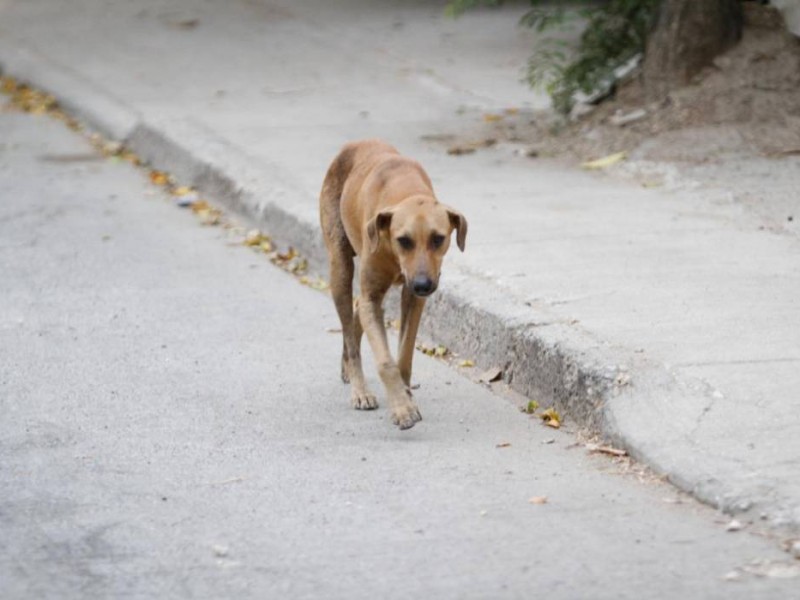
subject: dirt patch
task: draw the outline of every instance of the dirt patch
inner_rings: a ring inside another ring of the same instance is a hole
[[[529,145],[532,154],[585,160],[624,150],[639,160],[704,162],[731,156],[753,155],[764,157],[779,157],[800,153],[800,40],[788,32],[778,12],[772,8],[748,3],[745,7],[745,26],[742,40],[739,44],[719,57],[687,87],[672,92],[663,102],[646,104],[640,79],[635,76],[620,86],[614,98],[567,124],[539,115],[511,111],[498,118],[489,119],[456,143],[475,145],[480,138]]]

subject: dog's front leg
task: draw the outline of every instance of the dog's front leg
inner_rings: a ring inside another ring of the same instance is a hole
[[[413,427],[415,423],[423,419],[417,407],[411,398],[411,394],[404,381],[397,363],[393,359],[390,352],[384,322],[382,303],[385,291],[379,294],[363,292],[364,288],[362,281],[362,293],[359,303],[359,314],[363,329],[367,336],[377,363],[380,377],[386,389],[389,402],[392,412],[392,422],[401,429],[407,429]]]
[[[410,387],[410,383],[415,342],[422,313],[425,303],[425,299],[414,294],[406,283],[402,288],[401,305],[401,322],[398,352],[398,363],[402,379],[407,387]]]

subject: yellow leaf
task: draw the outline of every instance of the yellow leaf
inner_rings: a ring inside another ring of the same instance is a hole
[[[426,345],[419,343],[421,344],[417,344],[416,348],[421,352],[429,356],[433,356],[434,352],[434,349],[426,346]]]
[[[266,253],[272,252],[273,248],[272,243],[268,240],[265,239],[260,242],[259,246],[262,251]]]
[[[192,204],[191,207],[192,211],[199,214],[203,211],[207,211],[210,210],[210,205],[206,201],[202,200]]]
[[[194,192],[193,188],[186,186],[180,186],[175,188],[170,192],[175,196],[182,196],[190,194]]]
[[[483,120],[488,123],[495,122],[499,121],[503,119],[503,115],[499,114],[487,113],[483,115]]]
[[[260,246],[262,242],[265,238],[258,229],[253,229],[248,231],[245,237],[244,245],[249,246]]]
[[[592,170],[603,169],[611,166],[623,160],[627,157],[627,153],[623,151],[600,158],[592,161],[584,162],[581,166],[585,169]]]
[[[551,407],[546,410],[540,415],[545,425],[549,426],[553,428],[559,428],[561,424],[561,417],[557,411],[552,407]]]
[[[445,347],[441,345],[435,347],[434,354],[434,356],[439,357],[443,357],[448,353],[448,349]]]
[[[459,362],[459,367],[470,368],[475,366],[475,362],[470,359],[466,359]]]
[[[156,170],[152,170],[150,173],[150,179],[153,184],[161,186],[167,185],[169,182],[169,175],[164,172]]]

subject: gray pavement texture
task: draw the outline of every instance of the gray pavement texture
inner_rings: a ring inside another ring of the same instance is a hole
[[[502,366],[505,380],[523,394],[560,407],[575,421],[600,432],[692,494],[747,521],[764,522],[796,532],[800,526],[800,436],[798,430],[800,375],[800,251],[795,222],[775,230],[725,190],[688,185],[646,190],[630,181],[580,171],[556,162],[516,156],[502,145],[467,156],[446,156],[436,136],[474,127],[488,111],[541,109],[547,102],[520,83],[520,70],[536,41],[535,34],[514,27],[525,2],[452,20],[443,17],[441,2],[238,0],[234,1],[0,0],[0,64],[9,73],[54,92],[69,110],[177,177],[260,222],[274,236],[296,246],[319,270],[326,268],[317,222],[317,193],[328,162],[345,140],[382,137],[427,166],[440,199],[462,210],[471,223],[466,253],[448,256],[441,287],[422,321],[425,334],[487,367]],[[797,179],[778,162],[763,174],[766,189],[776,169],[786,190],[796,189]],[[719,176],[735,188],[735,172]],[[786,206],[797,208],[797,193]]]
[[[752,530],[726,531],[728,518],[653,478],[641,481],[607,458],[588,454],[568,432],[552,430],[439,361],[418,355],[415,370],[425,421],[406,433],[391,426],[386,410],[352,411],[347,390],[339,379],[340,338],[325,331],[338,325],[330,297],[305,287],[218,228],[204,227],[131,165],[94,155],[86,140],[46,117],[0,113],[0,530],[0,595],[3,599],[168,598],[444,598],[635,598],[744,599],[793,597],[798,580],[780,577],[800,570],[775,541]],[[547,496],[547,504],[530,504],[532,496]]]

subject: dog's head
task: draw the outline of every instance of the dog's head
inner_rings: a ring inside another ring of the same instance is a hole
[[[467,222],[462,214],[428,197],[411,197],[391,208],[377,214],[367,225],[370,251],[375,252],[381,247],[388,244],[397,260],[406,283],[414,294],[424,297],[434,292],[438,286],[441,264],[450,244],[451,233],[456,230],[456,242],[460,250],[464,252],[467,229]]]

